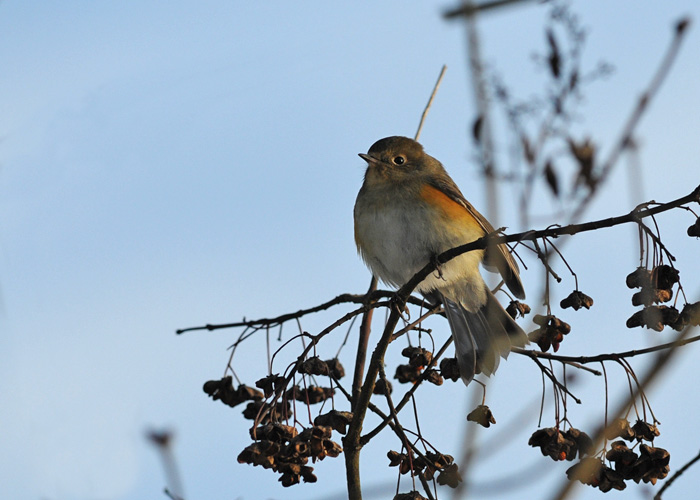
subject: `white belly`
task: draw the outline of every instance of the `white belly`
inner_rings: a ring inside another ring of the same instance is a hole
[[[443,222],[428,215],[424,206],[407,206],[403,204],[393,207],[387,207],[384,203],[381,210],[367,210],[371,207],[364,207],[359,217],[356,209],[355,221],[361,255],[376,276],[387,284],[398,287],[404,284],[434,257],[449,249],[478,239],[483,234],[473,231],[447,230]],[[478,268],[483,256],[483,251],[473,251],[462,255],[441,266],[440,273],[434,272],[416,287],[418,291],[427,292],[434,290],[445,291],[447,296],[454,295],[451,290],[460,289],[459,296],[464,293],[481,295],[484,284]]]

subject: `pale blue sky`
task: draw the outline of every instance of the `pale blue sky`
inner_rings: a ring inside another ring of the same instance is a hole
[[[360,2],[351,6],[325,2],[24,2],[5,0],[0,5],[0,268],[2,315],[0,319],[0,497],[18,499],[163,499],[164,475],[156,456],[142,438],[146,427],[172,427],[187,500],[282,498],[344,498],[342,458],[317,463],[318,484],[282,489],[273,473],[235,463],[250,426],[237,411],[206,399],[201,384],[222,374],[235,331],[174,336],[176,328],[274,315],[309,306],[344,292],[364,292],[370,277],[356,254],[352,234],[352,207],[362,179],[363,163],[356,155],[382,136],[412,135],[442,63],[449,68],[421,137],[426,149],[444,163],[464,192],[478,207],[483,203],[482,184],[469,157],[468,128],[475,115],[467,75],[463,26],[440,18],[450,2]],[[666,48],[674,20],[700,10],[693,0],[672,3],[588,0],[571,3],[590,31],[585,60],[590,67],[602,57],[617,68],[611,78],[591,86],[576,130],[609,147]],[[587,216],[597,218],[626,212],[643,199],[669,200],[687,193],[699,183],[700,35],[693,25],[674,69],[637,131],[644,194],[630,193],[623,163]],[[577,269],[582,289],[596,298],[595,310],[567,316],[580,332],[561,346],[564,354],[605,352],[669,340],[671,334],[652,335],[624,329],[624,319],[633,312],[623,277],[635,267],[634,230],[626,229],[606,236],[585,236],[567,245],[568,256]],[[540,89],[541,77],[529,57],[544,44],[542,25],[547,8],[535,3],[482,19],[483,51],[488,62],[525,97]],[[651,397],[663,432],[657,444],[672,451],[672,466],[678,467],[698,451],[687,416],[697,414],[700,400],[694,392],[672,393],[699,376],[691,361],[698,348],[690,346],[674,366],[672,377]],[[566,464],[553,465],[525,444],[538,419],[530,414],[504,453],[484,461],[475,471],[474,482],[482,484],[539,462],[544,478],[529,485],[529,495],[545,496],[561,482]],[[443,417],[437,423],[428,412],[421,421],[423,431],[446,453],[459,454],[464,418],[475,388],[449,384],[420,397]],[[513,357],[501,367],[490,389],[490,403],[501,426],[540,395],[540,375],[532,363]],[[662,217],[691,300],[698,300],[698,242],[686,238],[687,213]],[[395,484],[394,471],[386,470],[386,449],[400,446],[390,437],[364,450],[364,484],[390,498]],[[601,417],[602,383],[595,379],[580,386],[588,405],[571,413],[580,428],[593,427]],[[239,366],[252,380],[264,374],[265,343],[251,343]],[[681,479],[668,498],[691,497],[697,490],[696,474]],[[501,224],[517,228],[516,209],[504,189]],[[532,302],[538,294],[541,274],[535,265],[523,278]],[[330,314],[303,322],[304,329],[317,332],[333,318]],[[554,294],[564,297],[574,286],[569,278]],[[548,214],[554,206],[544,198],[537,211]],[[331,356],[343,339],[337,338],[326,348]],[[582,498],[598,498],[598,492],[584,489]]]

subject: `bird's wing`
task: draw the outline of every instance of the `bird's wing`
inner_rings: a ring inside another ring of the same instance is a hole
[[[525,298],[525,293],[520,278],[518,265],[505,244],[490,245],[485,251],[484,264],[486,268],[495,268],[500,273],[509,289],[516,297],[521,299]],[[451,199],[465,208],[483,230],[485,235],[491,233],[495,230],[485,217],[476,210],[464,197],[459,189],[453,181],[449,179],[435,179],[429,183],[435,188],[439,190]]]

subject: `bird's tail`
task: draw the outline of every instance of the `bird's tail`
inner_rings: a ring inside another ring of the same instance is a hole
[[[465,384],[469,384],[475,374],[482,373],[489,376],[495,372],[500,362],[500,357],[507,358],[512,346],[523,347],[529,342],[526,334],[507,312],[503,308],[491,292],[487,290],[487,299],[484,305],[476,312],[470,311],[457,302],[452,301],[443,296],[443,302],[446,314],[454,339],[457,358],[461,376]]]

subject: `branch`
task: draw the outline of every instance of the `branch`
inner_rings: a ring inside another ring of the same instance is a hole
[[[177,335],[191,331],[204,330],[210,331],[227,328],[236,328],[243,327],[258,328],[273,327],[278,326],[288,321],[298,319],[306,315],[326,310],[336,305],[347,303],[360,304],[374,304],[370,307],[378,307],[375,301],[380,298],[388,298],[393,297],[394,292],[383,290],[375,290],[370,293],[362,294],[353,294],[347,293],[339,295],[333,299],[321,304],[307,309],[303,309],[292,313],[288,313],[272,318],[266,318],[254,320],[245,320],[238,322],[222,324],[207,324],[203,326],[192,327],[176,330]],[[426,304],[423,300],[412,297],[407,301],[415,305],[422,306]]]
[[[619,353],[614,353],[600,354],[592,356],[564,356],[520,348],[516,347],[512,348],[512,352],[530,357],[534,359],[539,358],[546,359],[568,363],[578,363],[582,365],[590,363],[605,361],[618,361],[622,359],[635,356],[683,346],[700,340],[700,335],[691,338],[681,339],[671,342],[643,349],[626,351]],[[596,373],[600,376],[600,371]]]
[[[470,17],[479,12],[483,12],[502,7],[508,6],[519,3],[524,3],[532,0],[492,0],[492,1],[479,4],[475,4],[471,2],[462,2],[465,4],[460,7],[447,11],[442,16],[447,19],[452,19],[458,17]]]

